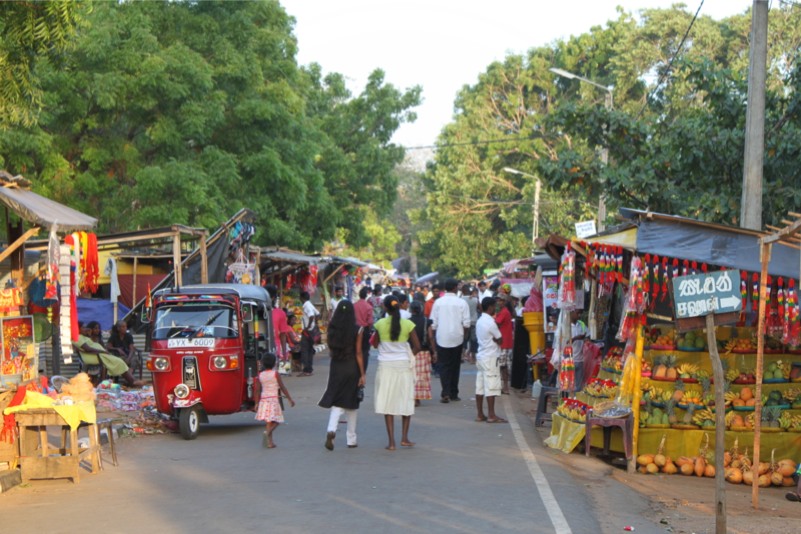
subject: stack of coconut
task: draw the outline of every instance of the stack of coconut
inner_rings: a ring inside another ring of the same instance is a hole
[[[750,457],[748,457],[747,450],[743,453],[739,452],[737,440],[731,451],[727,451],[724,456],[725,477],[728,482],[736,484],[744,483],[749,486],[753,484],[754,476],[758,476],[758,483],[759,487],[778,486],[788,487],[797,485],[792,477],[796,473],[797,463],[791,459],[783,459],[775,462],[775,449],[771,450],[771,462],[759,462],[758,466],[754,466]]]

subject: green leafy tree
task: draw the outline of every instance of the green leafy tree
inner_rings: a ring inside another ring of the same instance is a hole
[[[259,223],[258,243],[316,250],[342,226],[356,245],[367,242],[362,208],[370,206],[386,214],[394,195],[393,167],[402,159],[403,151],[388,141],[401,121],[415,118],[407,110],[420,102],[418,87],[404,93],[385,83],[381,71],[375,72],[362,93],[352,98],[336,73],[323,82],[315,68],[304,70],[297,65],[293,21],[276,1],[265,0],[249,2],[142,2],[98,3],[60,65],[42,61],[35,71],[44,91],[42,120],[39,126],[0,134],[0,149],[14,169],[34,179],[38,191],[100,218],[99,231],[112,232],[177,223],[214,228],[243,206],[256,212]]]
[[[59,0],[47,2],[0,2],[0,125],[4,128],[16,125],[30,126],[34,124],[42,103],[42,91],[32,73],[37,60],[48,57],[52,59],[56,58],[67,49],[82,17],[82,11],[88,6],[72,0]]]
[[[702,16],[694,23],[688,40],[682,40],[693,16],[678,5],[672,9],[643,11],[637,19],[621,11],[617,19],[586,33],[489,66],[476,85],[465,87],[458,97],[456,118],[439,139],[441,147],[427,177],[430,186],[428,215],[434,227],[421,238],[438,265],[466,272],[529,252],[522,235],[525,231],[522,205],[529,203],[532,179],[502,174],[503,167],[512,167],[541,178],[547,195],[573,201],[562,205],[562,232],[572,234],[572,222],[592,217],[590,206],[604,193],[612,214],[620,206],[643,208],[737,225],[740,199],[748,49],[749,16],[745,14],[718,21]],[[784,5],[771,13],[765,177],[765,222],[775,221],[798,204],[798,174],[794,162],[801,148],[798,135],[798,51],[801,7]],[[614,89],[614,109],[605,110],[602,90],[579,81],[555,77],[548,68],[559,67]],[[601,163],[600,149],[609,149],[609,165]]]

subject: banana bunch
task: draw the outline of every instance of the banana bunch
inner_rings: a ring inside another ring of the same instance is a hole
[[[740,370],[736,368],[730,368],[726,373],[725,378],[726,376],[726,380],[730,382],[736,380],[740,375]]]
[[[788,412],[790,411],[784,410],[778,420],[779,426],[785,430],[801,426],[801,415],[793,415]]]
[[[731,353],[736,346],[738,345],[736,339],[730,339],[725,345],[723,349],[723,354],[721,355],[726,355]]]
[[[650,398],[652,402],[663,403],[671,399],[672,397],[672,391],[665,390],[658,388],[651,387],[649,392],[650,394]]]
[[[747,427],[753,428],[755,424],[755,414],[756,413],[752,412],[745,418],[746,424]]]
[[[714,426],[715,422],[715,415],[709,408],[704,408],[704,409],[696,411],[692,419],[692,422],[697,425],[702,427],[707,426]]]
[[[792,403],[801,395],[801,389],[794,387],[786,389],[783,396]]]
[[[777,367],[782,373],[785,379],[789,379],[790,375],[790,371],[791,371],[789,362],[780,360],[776,362]]]
[[[730,411],[725,414],[725,415],[724,419],[726,428],[730,428],[731,427],[733,419],[738,415],[736,411]]]
[[[569,408],[566,404],[562,404],[557,408],[557,412],[564,417],[572,421],[577,422],[582,422],[582,423],[586,421],[586,415],[578,408]]]
[[[695,364],[689,363],[683,363],[676,368],[678,375],[685,378],[693,376],[699,371],[699,367]]]
[[[707,379],[710,379],[710,372],[704,369],[700,369],[695,372],[695,377],[700,381]]]
[[[732,403],[735,399],[740,399],[739,394],[733,391],[728,391],[724,393],[724,398],[727,405]]]

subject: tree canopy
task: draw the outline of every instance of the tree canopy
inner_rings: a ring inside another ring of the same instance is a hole
[[[682,40],[694,17],[679,5],[669,9],[644,10],[636,17],[620,10],[618,18],[581,35],[530,50],[526,55],[513,55],[489,66],[474,85],[464,87],[456,102],[456,119],[442,131],[435,163],[428,169],[428,216],[435,229],[421,235],[422,248],[435,259],[433,268],[469,276],[509,258],[526,256],[530,251],[526,231],[530,226],[534,176],[544,183],[545,204],[541,206],[540,233],[572,235],[574,222],[593,218],[596,200],[604,192],[611,213],[625,206],[738,225],[742,184],[750,18],[748,13],[719,21],[701,16],[693,24],[686,40]],[[795,161],[801,148],[799,105],[799,50],[801,6],[784,4],[771,10],[767,98],[764,223],[775,223],[798,205],[801,178]],[[615,107],[606,110],[603,89],[550,72],[554,66],[612,88]],[[602,164],[600,150],[609,150],[609,165]],[[508,167],[524,172],[529,176],[504,172]]]
[[[214,227],[243,206],[251,208],[259,219],[257,243],[315,250],[343,229],[350,243],[361,245],[368,241],[363,217],[365,209],[384,216],[393,206],[396,179],[392,170],[403,158],[403,149],[390,143],[390,137],[402,122],[415,119],[410,110],[420,102],[420,88],[401,90],[385,82],[383,72],[377,68],[360,94],[351,95],[339,74],[323,75],[319,65],[298,66],[292,19],[275,0],[245,2],[204,1],[95,3],[58,65],[46,58],[33,69],[42,90],[43,109],[38,125],[0,132],[0,150],[9,169],[34,179],[36,191],[98,217],[100,232],[111,232],[173,224]]]

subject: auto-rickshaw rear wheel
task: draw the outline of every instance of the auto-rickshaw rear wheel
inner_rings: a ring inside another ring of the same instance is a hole
[[[185,440],[193,440],[197,438],[200,424],[200,409],[199,404],[188,408],[181,409],[179,415],[179,429],[182,436]]]

